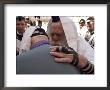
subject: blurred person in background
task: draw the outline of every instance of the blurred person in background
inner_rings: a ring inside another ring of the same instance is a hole
[[[26,29],[26,25],[25,18],[21,16],[17,16],[16,19],[16,36],[17,44],[16,48],[17,46],[16,55],[20,54],[19,53],[19,50],[20,44],[22,40],[23,35]]]
[[[87,23],[87,27],[88,31],[86,32],[85,39],[90,45],[94,50],[95,43],[94,36],[94,17],[89,17],[86,22]]]
[[[31,44],[31,36],[33,33],[35,29],[40,28],[36,26],[31,26],[27,28],[24,34],[21,42],[20,45],[19,55],[30,50]]]
[[[30,27],[30,22],[29,17],[25,17],[25,20],[27,24],[26,28]]]
[[[85,26],[85,21],[86,20],[82,19],[79,21],[80,29],[84,28],[82,27]]]
[[[40,19],[42,18],[39,16],[37,16],[37,19],[38,25],[41,29],[42,25],[42,21]]]
[[[86,26],[84,18],[83,20],[82,18],[79,22],[80,29],[79,34],[81,36],[84,38],[87,31],[87,27]]]
[[[26,28],[26,30],[23,35],[22,40],[20,43],[19,48],[19,55],[30,50],[31,44],[31,36],[35,29],[39,28],[40,27],[33,24],[32,26],[30,22],[32,22],[36,21],[35,17],[28,17],[27,21],[28,19],[28,23],[30,23],[30,26]]]

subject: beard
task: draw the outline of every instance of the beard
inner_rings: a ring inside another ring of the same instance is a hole
[[[50,45],[55,46],[63,46],[68,47],[68,45],[66,39],[62,39],[64,40],[56,41],[52,41],[51,39],[50,44]]]

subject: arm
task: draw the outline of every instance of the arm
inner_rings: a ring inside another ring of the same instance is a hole
[[[89,62],[84,56],[78,54],[74,51],[72,51],[69,53],[62,52],[58,52],[57,49],[59,47],[53,47],[52,49],[51,47],[51,52],[49,53],[55,57],[55,60],[56,62],[69,63],[77,67],[77,69],[78,67],[81,72],[82,73],[89,74],[93,74],[94,72],[94,65]]]

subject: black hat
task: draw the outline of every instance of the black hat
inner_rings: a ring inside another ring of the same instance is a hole
[[[56,22],[60,21],[60,17],[58,16],[51,16],[52,18],[52,22]]]

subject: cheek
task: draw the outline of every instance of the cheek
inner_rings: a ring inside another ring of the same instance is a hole
[[[94,28],[94,24],[92,24],[92,28]]]
[[[61,30],[57,27],[55,27],[51,29],[51,33],[57,33]]]
[[[23,28],[27,27],[25,26],[27,25],[23,25]]]
[[[18,26],[17,24],[16,28],[20,27]]]
[[[17,28],[15,29],[21,30],[21,26],[19,25],[15,27]]]
[[[20,27],[20,25],[16,25],[16,27]]]
[[[59,33],[63,31],[63,29],[61,25],[62,24],[57,23],[59,24],[55,23],[57,24],[52,24],[51,30],[53,31],[51,32],[58,33]]]
[[[90,28],[91,27],[90,23],[88,26],[87,24],[87,28]]]

